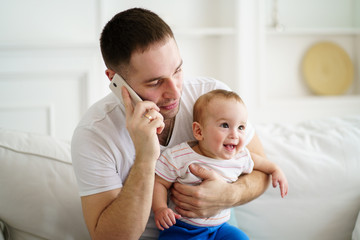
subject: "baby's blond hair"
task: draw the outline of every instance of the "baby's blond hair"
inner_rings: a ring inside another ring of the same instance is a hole
[[[240,96],[236,93],[232,91],[229,91],[221,89],[216,89],[218,90],[213,90],[205,94],[204,94],[198,98],[194,105],[193,112],[193,120],[194,122],[198,122],[200,123],[203,118],[203,114],[206,110],[209,103],[216,98],[233,99],[234,99],[239,102],[244,104],[244,103]]]

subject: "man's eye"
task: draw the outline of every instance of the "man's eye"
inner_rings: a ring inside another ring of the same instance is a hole
[[[226,123],[222,123],[220,126],[223,128],[229,128],[229,125]]]
[[[149,85],[150,87],[154,87],[160,84],[160,80],[155,80],[157,81],[152,81]]]

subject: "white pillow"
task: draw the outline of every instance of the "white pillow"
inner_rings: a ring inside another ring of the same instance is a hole
[[[48,239],[90,239],[88,232],[83,219],[76,181],[73,171],[70,154],[70,146],[69,142],[62,141],[46,136],[0,129],[0,218],[9,225],[13,239],[22,239],[31,237],[31,239],[43,238]]]
[[[285,173],[289,182],[289,189],[288,196],[283,200],[280,196],[279,189],[273,189],[271,185],[265,194],[251,202],[235,209],[239,227],[243,230],[254,240],[290,239],[295,240],[299,239],[316,240],[322,239],[331,240],[350,239],[360,206],[360,116],[344,118],[335,118],[323,120],[309,121],[293,125],[277,124],[256,125],[256,131],[262,142],[268,158],[279,165]]]

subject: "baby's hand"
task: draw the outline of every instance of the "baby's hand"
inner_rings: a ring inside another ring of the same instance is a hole
[[[277,168],[272,174],[272,179],[273,187],[276,188],[278,184],[279,184],[281,196],[283,198],[287,195],[288,191],[288,183],[284,173],[283,173],[281,169]]]
[[[162,230],[167,229],[176,223],[176,219],[182,218],[181,217],[181,215],[175,213],[169,208],[161,208],[154,213],[155,217],[155,222],[158,229]]]

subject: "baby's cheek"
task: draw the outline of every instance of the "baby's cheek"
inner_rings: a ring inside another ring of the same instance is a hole
[[[244,147],[245,139],[245,135],[242,135],[239,137],[239,141],[238,148],[242,149]]]

